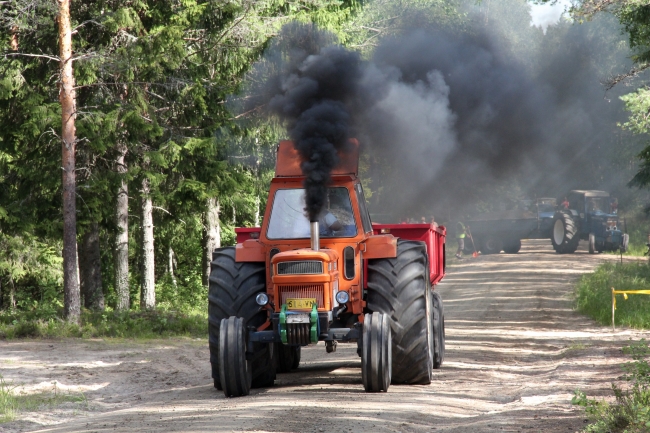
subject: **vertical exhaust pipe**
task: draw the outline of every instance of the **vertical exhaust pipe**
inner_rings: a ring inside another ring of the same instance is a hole
[[[311,221],[310,223],[311,245],[311,249],[315,251],[319,251],[320,247],[319,228],[319,222],[317,221]]]

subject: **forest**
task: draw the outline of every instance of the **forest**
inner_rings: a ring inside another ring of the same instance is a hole
[[[264,212],[277,142],[288,137],[285,123],[260,96],[292,50],[281,41],[296,23],[327,35],[327,43],[357,54],[365,72],[380,71],[383,99],[359,105],[357,134],[362,146],[362,177],[373,218],[386,222],[407,217],[433,216],[441,223],[484,209],[506,198],[559,196],[570,189],[604,189],[618,197],[620,209],[644,225],[650,179],[650,149],[647,145],[649,92],[643,73],[650,63],[650,6],[636,1],[583,0],[550,26],[531,26],[531,8],[538,5],[524,0],[85,0],[1,0],[0,5],[2,44],[0,60],[0,338],[8,332],[31,335],[62,323],[98,325],[110,316],[137,326],[150,319],[159,324],[196,318],[205,333],[208,276],[213,249],[235,243],[235,227],[258,227]],[[38,323],[19,332],[20,323]]]

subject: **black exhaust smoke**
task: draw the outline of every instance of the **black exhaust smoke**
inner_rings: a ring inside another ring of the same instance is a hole
[[[337,45],[334,36],[309,24],[293,23],[285,26],[249,76],[245,111],[263,107],[267,113],[283,120],[303,159],[302,170],[306,177],[306,213],[310,221],[317,221],[324,205],[332,171],[351,136],[359,138],[363,154],[370,163],[369,177],[375,209],[383,214],[389,210],[411,216],[421,212],[459,213],[470,203],[482,200],[517,179],[525,192],[551,194],[567,185],[575,185],[599,172],[580,160],[589,150],[606,145],[612,125],[599,119],[614,118],[615,104],[607,104],[596,81],[595,90],[585,84],[573,51],[567,52],[565,61],[552,56],[540,59],[542,73],[535,75],[504,49],[493,29],[477,25],[473,32],[460,34],[451,29],[415,29],[402,36],[383,39],[369,61],[362,60],[359,54]],[[566,90],[567,79],[575,89],[575,93]],[[575,34],[567,33],[567,40],[576,40]]]
[[[333,41],[324,33],[320,32],[312,25],[298,24],[294,23],[286,27],[279,38],[279,42],[287,42],[293,46],[288,59],[265,93],[269,98],[268,109],[286,122],[289,135],[304,160],[301,167],[306,178],[304,184],[306,191],[306,213],[310,221],[317,221],[325,203],[328,185],[331,179],[331,172],[338,162],[338,152],[344,151],[351,136],[351,124],[352,120],[346,105],[356,96],[356,89],[360,74],[361,61],[358,53],[348,51],[337,45],[320,46],[319,42]]]

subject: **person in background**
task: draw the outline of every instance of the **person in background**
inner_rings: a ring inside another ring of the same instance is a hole
[[[561,207],[566,210],[569,209],[570,204],[567,198],[568,197],[564,197],[564,199],[562,203],[561,202]]]
[[[426,218],[423,215],[420,219],[420,223],[423,224],[427,224]]]
[[[617,214],[618,205],[618,201],[617,198],[612,198],[610,204],[610,209],[612,214]]]
[[[456,226],[456,237],[458,244],[458,248],[455,257],[462,260],[462,254],[464,247],[464,242],[466,235],[466,228],[464,224],[459,220]]]

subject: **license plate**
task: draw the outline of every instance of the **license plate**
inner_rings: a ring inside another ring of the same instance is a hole
[[[312,305],[316,304],[316,298],[290,298],[286,300],[287,308],[290,309],[311,309]]]

